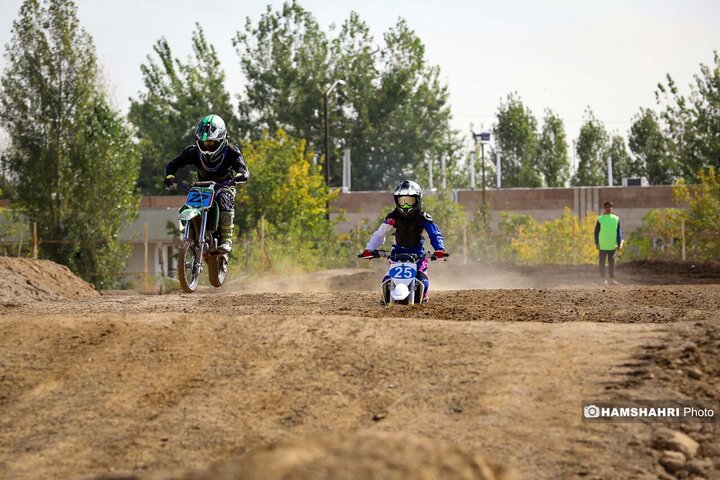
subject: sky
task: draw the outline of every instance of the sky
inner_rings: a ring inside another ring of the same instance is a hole
[[[367,22],[376,40],[402,16],[425,44],[428,62],[440,66],[441,77],[449,88],[454,127],[469,135],[471,122],[476,130],[490,128],[501,99],[516,91],[541,123],[545,108],[550,108],[563,119],[570,140],[577,138],[585,111],[589,106],[610,132],[627,136],[632,118],[641,107],[655,107],[655,86],[669,73],[686,94],[693,75],[698,73],[700,63],[711,64],[714,50],[720,50],[720,0],[555,0],[551,1],[419,0],[371,0],[355,1],[299,0],[300,4],[312,13],[326,33],[332,24],[339,26],[354,10]],[[186,0],[76,0],[81,25],[92,35],[116,105],[126,113],[130,98],[143,89],[140,67],[158,39],[164,35],[177,57],[184,58],[190,53],[191,34],[198,21],[218,52],[226,74],[228,90],[236,95],[244,89],[237,55],[230,40],[244,27],[246,16],[256,22],[268,3],[277,9],[283,1],[215,0],[209,3]],[[0,0],[4,15],[0,19],[0,46],[6,46],[22,0]],[[1,58],[0,70],[6,69],[5,58]]]

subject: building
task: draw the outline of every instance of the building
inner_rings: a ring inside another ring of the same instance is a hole
[[[125,272],[129,277],[144,274],[145,270],[146,244],[147,253],[148,274],[155,277],[176,277],[177,261],[175,257],[177,250],[178,209],[184,204],[185,196],[145,196],[141,200],[138,218],[121,232],[120,237],[121,241],[127,241],[133,243],[132,252],[126,266]],[[144,233],[147,224],[147,239]]]

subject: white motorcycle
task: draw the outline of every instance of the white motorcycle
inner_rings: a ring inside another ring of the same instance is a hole
[[[438,258],[433,254],[426,253],[422,256],[417,254],[403,253],[392,254],[384,250],[377,250],[373,252],[373,258],[387,258],[390,262],[384,281],[381,283],[382,299],[384,305],[393,304],[400,304],[411,305],[421,303],[425,293],[425,286],[417,277],[418,272],[417,264],[422,258],[429,257],[433,262]],[[445,257],[450,256],[446,252]]]

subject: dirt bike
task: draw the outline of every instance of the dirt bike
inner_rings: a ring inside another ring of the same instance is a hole
[[[384,250],[377,250],[373,252],[373,258],[387,258],[390,262],[386,275],[381,285],[382,296],[382,301],[384,305],[393,304],[400,304],[411,305],[421,303],[425,293],[425,286],[417,277],[418,270],[417,263],[424,258],[428,257],[433,261],[438,260],[434,254],[426,253],[423,255],[408,253],[398,253],[394,254]],[[362,258],[362,253],[357,257]],[[446,252],[445,257],[450,256]]]
[[[219,244],[219,225],[220,211],[219,206],[215,200],[215,186],[236,185],[232,180],[218,183],[209,181],[189,184],[179,183],[179,187],[188,193],[185,203],[179,210],[178,217],[184,236],[179,248],[178,259],[178,279],[184,291],[190,293],[194,292],[197,288],[203,268],[203,260],[207,263],[210,284],[215,287],[222,287],[227,274],[229,254],[216,251]]]

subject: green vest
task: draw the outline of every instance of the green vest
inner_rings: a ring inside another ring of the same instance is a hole
[[[600,250],[614,250],[618,247],[617,240],[619,221],[619,217],[613,214],[604,214],[597,218],[600,225],[598,240]]]

